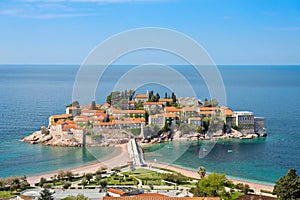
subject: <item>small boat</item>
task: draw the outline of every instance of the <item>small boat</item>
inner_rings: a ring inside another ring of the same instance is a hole
[[[227,149],[229,150],[226,152],[230,153],[234,151],[232,149]]]
[[[206,148],[202,148],[203,153],[204,152],[207,152],[207,149]]]

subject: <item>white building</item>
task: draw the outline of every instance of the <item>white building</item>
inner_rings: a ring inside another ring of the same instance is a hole
[[[245,111],[235,111],[234,113],[233,111],[233,116],[235,119],[235,124],[240,128],[242,133],[247,134],[251,134],[255,133],[254,130],[254,116],[253,112]]]

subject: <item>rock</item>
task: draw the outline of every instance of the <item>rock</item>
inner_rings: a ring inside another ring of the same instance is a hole
[[[174,134],[173,138],[176,139],[180,138],[182,134],[182,132],[180,131],[176,131]]]

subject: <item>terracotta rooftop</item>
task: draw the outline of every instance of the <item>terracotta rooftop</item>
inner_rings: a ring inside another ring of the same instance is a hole
[[[233,111],[230,109],[228,108],[224,110],[224,113],[226,116],[233,115]]]
[[[174,100],[170,98],[160,98],[159,101],[162,102],[172,102]]]
[[[110,188],[108,188],[107,192],[116,193],[114,194],[123,195],[126,193],[124,192],[116,189]]]
[[[138,94],[134,97],[137,98],[144,98],[142,99],[147,98],[148,98],[148,94]]]
[[[182,109],[178,109],[178,108],[171,106],[167,106],[169,107],[165,107],[165,112],[182,112]]]
[[[200,107],[200,111],[209,111],[221,109],[218,107]]]
[[[123,110],[113,109],[112,112],[114,114],[145,114],[145,110]]]
[[[104,110],[83,110],[80,112],[85,113],[103,113],[106,111]]]
[[[140,118],[126,118],[123,120],[114,120],[111,122],[105,122],[97,121],[93,124],[95,125],[102,126],[110,126],[118,124],[139,124],[146,121],[144,120],[146,119]]]
[[[166,113],[165,112],[164,117],[171,118],[175,118],[176,116],[176,114],[172,113]]]
[[[94,125],[103,126],[110,126],[114,125],[113,122],[103,122],[97,121],[99,122],[95,122]]]
[[[214,112],[212,111],[200,111],[199,114],[202,115],[210,115]]]
[[[202,120],[202,118],[200,117],[193,117],[189,118],[189,120]]]
[[[65,119],[73,116],[71,115],[73,114],[62,114],[60,115],[55,115],[51,116],[51,118],[56,119]]]

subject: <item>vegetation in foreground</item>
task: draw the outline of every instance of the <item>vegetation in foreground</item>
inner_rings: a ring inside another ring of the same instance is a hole
[[[219,197],[225,200],[231,200],[247,198],[253,198],[248,193],[255,192],[246,184],[233,184],[231,180],[226,179],[225,174],[214,173],[207,175],[206,170],[202,165],[197,169],[200,179],[196,181],[192,178],[187,177],[174,171],[162,169],[167,173],[158,172],[154,170],[142,168],[135,169],[134,167],[130,168],[130,171],[125,172],[121,172],[121,167],[115,167],[112,171],[114,172],[108,175],[106,168],[102,167],[98,169],[95,173],[88,173],[81,176],[74,174],[70,171],[60,171],[49,180],[42,177],[40,178],[40,182],[35,185],[43,188],[41,199],[47,199],[52,200],[53,197],[48,189],[59,186],[65,189],[75,189],[75,187],[70,187],[74,184],[79,189],[100,187],[105,191],[108,185],[136,185],[140,182],[151,189],[158,186],[171,186],[175,188],[180,185],[189,187],[194,196],[205,197]],[[300,199],[300,176],[297,174],[295,169],[290,169],[285,176],[284,176],[277,181],[273,191],[274,192],[261,190],[261,192],[277,195],[277,198],[281,200],[293,200]],[[21,177],[0,178],[0,198],[7,198],[18,195],[23,190],[30,188],[25,175]],[[65,198],[67,200],[85,200],[89,199],[83,195],[78,195]],[[252,195],[255,200],[255,195]]]
[[[0,198],[8,198],[12,196],[18,195],[19,193],[20,192],[26,189],[30,188],[30,186],[28,182],[27,181],[27,177],[24,175],[21,177],[16,176],[12,177],[4,178],[0,178]]]
[[[300,175],[297,175],[296,170],[297,169],[290,169],[285,176],[281,177],[275,184],[274,191],[273,189],[273,194],[277,195],[277,198],[281,200],[293,200],[300,199]]]

